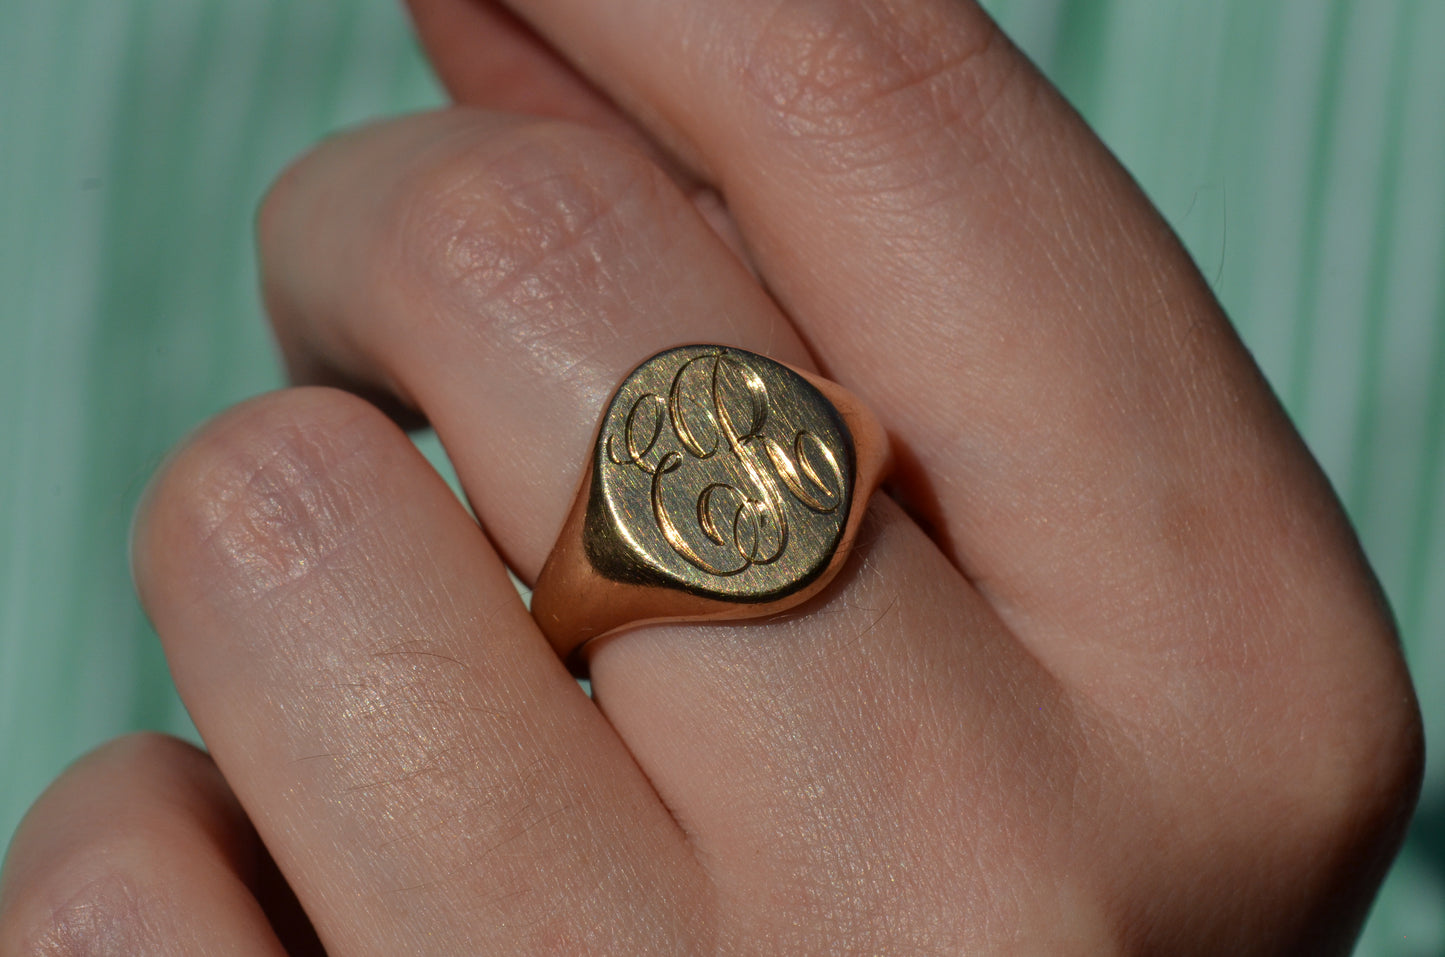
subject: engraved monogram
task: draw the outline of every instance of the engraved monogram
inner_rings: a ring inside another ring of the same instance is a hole
[[[670,377],[636,396],[605,437],[606,458],[617,467],[638,470],[650,479],[650,517],[669,548],[693,567],[711,576],[736,576],[756,566],[769,566],[785,556],[794,533],[789,517],[834,516],[847,498],[846,453],[829,445],[837,442],[837,426],[809,426],[809,415],[822,421],[817,412],[796,396],[778,395],[787,382],[774,373],[774,395],[759,370],[735,350],[715,350],[687,357]],[[782,374],[803,383],[797,375],[784,369]]]

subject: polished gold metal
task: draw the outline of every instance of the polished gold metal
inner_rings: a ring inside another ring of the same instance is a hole
[[[604,413],[576,501],[561,534],[538,579],[531,604],[534,617],[559,654],[580,671],[583,645],[629,626],[658,621],[756,617],[781,611],[812,597],[835,574],[846,557],[869,498],[882,477],[887,461],[885,437],[873,417],[841,386],[757,354],[714,344],[674,348],[648,359],[622,381]]]

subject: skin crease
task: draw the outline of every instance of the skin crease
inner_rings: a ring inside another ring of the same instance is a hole
[[[9,852],[0,897],[5,919],[0,925],[0,954],[64,954],[249,955],[269,957],[286,953],[257,901],[264,852],[211,760],[193,747],[161,736],[141,734],[120,739],[85,757],[49,788],[25,820]],[[206,921],[195,920],[192,904],[206,900]]]
[[[136,522],[135,577],[210,758],[170,742],[115,746],[67,771],[21,826],[0,889],[0,954],[108,952],[77,937],[75,913],[110,915],[106,940],[202,941],[217,926],[237,953],[423,954],[1346,953],[1401,837],[1422,773],[1419,716],[1386,608],[1329,489],[1180,246],[1093,135],[973,5],[945,0],[620,0],[412,1],[420,33],[460,108],[375,125],[330,139],[286,172],[265,202],[258,227],[267,304],[293,378],[380,396],[431,421],[455,463],[480,529],[391,420],[354,394],[311,386],[262,397],[220,416],[176,453],[153,482]],[[504,571],[533,579],[568,508],[599,409],[622,374],[662,347],[719,340],[826,373],[865,400],[889,429],[899,468],[871,507],[857,551],[835,583],[800,612],[771,621],[650,627],[598,644],[590,659],[595,702],[583,695],[530,622]],[[282,878],[317,935],[288,920]],[[109,799],[133,816],[97,813]]]

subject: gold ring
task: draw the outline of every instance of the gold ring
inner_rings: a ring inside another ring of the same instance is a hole
[[[868,502],[888,467],[887,439],[874,417],[842,386],[760,355],[720,345],[690,345],[667,350],[643,362],[620,383],[603,414],[575,502],[532,591],[532,615],[559,655],[574,671],[585,672],[581,649],[589,643],[633,626],[664,621],[738,619],[774,614],[807,600],[830,582],[847,557]]]

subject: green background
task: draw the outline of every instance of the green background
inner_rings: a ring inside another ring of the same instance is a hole
[[[153,636],[131,593],[125,554],[129,518],[140,489],[169,446],[213,412],[281,381],[257,300],[250,220],[261,192],[284,163],[327,131],[368,117],[436,105],[442,99],[393,0],[8,0],[0,5],[0,715],[0,834],[8,835],[43,785],[84,750],[122,731],[149,726],[192,735]],[[987,5],[1102,134],[1182,235],[1345,500],[1397,612],[1434,742],[1445,732],[1445,53],[1445,0],[1326,3],[1322,0],[995,0]],[[1445,955],[1445,763],[1431,755],[1421,812],[1359,948],[1360,955]]]

